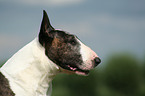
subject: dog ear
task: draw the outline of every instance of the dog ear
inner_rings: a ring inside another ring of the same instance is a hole
[[[41,45],[44,45],[45,41],[52,38],[49,36],[49,32],[53,30],[55,30],[51,25],[47,14],[45,10],[43,10],[43,17],[40,29],[39,37],[39,41]]]
[[[47,33],[48,33],[53,30],[55,29],[51,26],[51,25],[47,14],[45,10],[43,10],[43,20],[42,20],[40,32]]]

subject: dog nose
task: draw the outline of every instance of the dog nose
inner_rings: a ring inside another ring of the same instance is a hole
[[[97,57],[93,60],[95,61],[95,66],[97,66],[100,62],[101,64],[101,59]]]

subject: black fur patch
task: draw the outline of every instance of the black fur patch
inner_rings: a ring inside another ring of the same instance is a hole
[[[51,35],[53,35],[53,42],[52,40],[51,45],[49,41],[47,43],[47,39],[46,41],[44,45],[45,45],[45,52],[49,59],[50,59],[55,63],[61,67],[65,69],[71,70],[70,67],[77,68],[79,67],[76,67],[80,64],[82,64],[82,58],[80,52],[80,45],[78,41],[77,41],[75,36],[70,34],[65,33],[64,31],[55,30],[48,33]]]
[[[11,89],[10,88],[8,81],[0,71],[0,96],[15,96],[15,95]]]

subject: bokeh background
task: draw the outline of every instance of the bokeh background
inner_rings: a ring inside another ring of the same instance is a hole
[[[42,14],[43,10],[46,10],[54,28],[62,29],[68,32],[76,35],[80,38],[82,42],[89,46],[99,55],[102,60],[102,62],[97,68],[93,70],[88,77],[84,77],[80,76],[63,74],[59,75],[54,79],[53,84],[53,91],[52,96],[145,96],[145,0],[0,0],[0,63],[1,65],[9,58],[21,48],[32,40],[38,35],[41,22],[42,18]]]

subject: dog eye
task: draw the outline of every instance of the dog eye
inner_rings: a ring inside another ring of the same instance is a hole
[[[73,45],[76,45],[76,41],[74,40],[70,40],[70,42],[69,43]]]
[[[77,42],[74,36],[70,35],[69,35],[67,39],[67,43],[71,44],[72,45],[76,45],[77,43]]]

